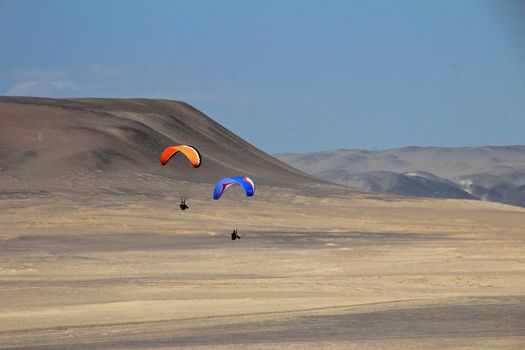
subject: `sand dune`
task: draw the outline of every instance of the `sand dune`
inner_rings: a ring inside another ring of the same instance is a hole
[[[0,349],[156,349],[165,348],[230,349],[432,349],[455,348],[519,349],[525,346],[525,235],[525,208],[480,201],[408,198],[369,193],[318,181],[264,154],[183,102],[147,100],[60,100],[0,97]],[[161,168],[157,159],[164,145],[186,142],[198,146],[206,161],[200,169],[183,166]],[[211,186],[216,177],[241,173],[252,175],[258,185],[256,196],[246,199],[238,188],[232,188],[218,203],[211,200]],[[179,196],[190,196],[190,211],[178,211]],[[243,238],[232,242],[227,235],[236,226]]]
[[[213,182],[222,177],[239,173],[253,176],[263,184],[291,184],[298,179],[305,181],[312,180],[309,176],[292,168],[259,150],[185,103],[173,101],[136,99],[132,100],[94,99],[60,100],[33,98],[18,98],[0,97],[1,127],[2,132],[0,162],[0,169],[8,176],[12,174],[17,176],[38,174],[46,176],[97,172],[126,173],[141,172],[176,179]],[[191,144],[198,148],[204,156],[202,167],[197,170],[186,166],[165,169],[158,165],[159,155],[165,147],[174,144]]]

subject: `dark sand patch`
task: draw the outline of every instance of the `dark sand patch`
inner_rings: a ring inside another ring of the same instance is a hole
[[[348,343],[374,341],[409,341],[413,344],[423,343],[437,347],[444,341],[464,346],[495,337],[514,339],[516,346],[525,344],[525,296],[511,297],[473,298],[458,300],[445,300],[435,304],[389,303],[327,309],[323,310],[270,313],[262,315],[245,315],[241,317],[196,319],[124,325],[47,330],[18,333],[21,342],[28,337],[40,337],[43,341],[41,345],[13,347],[19,349],[111,349],[170,348],[203,346],[207,347],[276,344],[282,347],[292,343],[312,343],[319,342]],[[104,333],[106,341],[91,341],[92,336],[99,338]]]

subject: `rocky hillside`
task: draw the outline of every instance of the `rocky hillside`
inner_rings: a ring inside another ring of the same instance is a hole
[[[516,205],[525,206],[525,146],[512,146],[502,147],[486,146],[483,147],[449,148],[429,147],[410,147],[381,151],[357,150],[340,150],[295,154],[277,154],[277,158],[299,169],[319,178],[337,183],[373,191],[391,193],[408,196],[475,199],[494,201]]]

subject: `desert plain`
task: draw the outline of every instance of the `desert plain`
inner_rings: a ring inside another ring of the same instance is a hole
[[[125,172],[106,168],[73,170],[39,177],[31,165],[39,161],[63,166],[58,155],[64,148],[43,145],[40,135],[24,125],[19,134],[34,137],[37,150],[22,164],[3,154],[5,169],[1,174],[0,215],[0,349],[462,349],[525,349],[525,208],[472,200],[423,199],[369,193],[313,180],[296,174],[282,175],[275,183],[263,175],[254,197],[246,198],[239,187],[232,187],[219,202],[211,200],[212,182],[204,178],[189,181],[135,168]],[[4,101],[4,115],[25,115],[15,109],[34,108],[35,102]],[[49,121],[69,107],[37,107],[47,111]],[[191,209],[183,212],[177,206],[182,187]],[[233,242],[228,235],[236,227],[242,238]],[[117,121],[116,112],[106,112],[102,117]],[[5,117],[13,131],[15,118]],[[216,154],[216,163],[229,165]]]

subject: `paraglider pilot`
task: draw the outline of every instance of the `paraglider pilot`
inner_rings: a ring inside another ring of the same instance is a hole
[[[237,229],[234,229],[231,234],[231,239],[234,240],[239,239],[242,237],[237,234]]]
[[[184,210],[189,209],[189,206],[186,205],[184,197],[182,200],[181,198],[180,209],[184,211]]]

